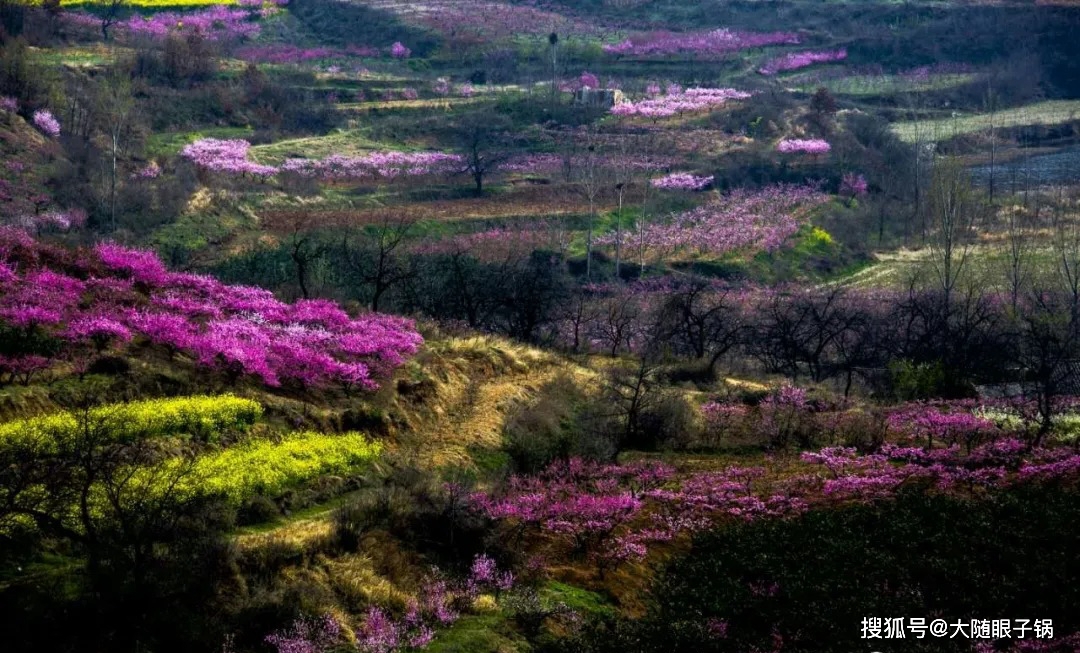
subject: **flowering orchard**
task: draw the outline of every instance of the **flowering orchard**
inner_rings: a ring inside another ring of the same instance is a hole
[[[652,118],[669,117],[682,114],[712,110],[724,106],[729,100],[745,99],[750,97],[750,93],[729,88],[692,88],[684,90],[677,87],[669,87],[666,95],[656,96],[636,102],[624,102],[614,106],[609,110],[612,114],[622,116],[640,116]]]
[[[681,190],[696,191],[703,190],[713,183],[714,178],[712,175],[706,176],[698,176],[688,173],[672,173],[663,177],[657,178],[650,181],[651,185],[657,188],[669,190]]]
[[[256,38],[262,30],[258,20],[277,11],[276,7],[243,7],[237,8],[219,5],[188,12],[162,11],[147,15],[136,13],[112,26],[121,34],[130,37],[141,37],[155,39],[162,39],[175,34],[183,35],[196,34],[211,41],[236,41]],[[79,12],[67,12],[62,16],[71,24],[96,30],[101,29],[101,19],[95,15]]]
[[[774,75],[781,72],[800,69],[818,63],[837,62],[847,58],[846,48],[833,51],[807,51],[791,53],[768,61],[759,68],[758,72],[764,75]]]
[[[756,191],[737,190],[698,208],[672,216],[661,222],[646,224],[623,233],[622,247],[634,257],[648,252],[659,257],[676,255],[680,253],[717,256],[740,250],[759,251],[773,251],[779,248],[807,222],[811,208],[826,201],[827,196],[811,186],[777,185]],[[614,234],[608,233],[597,240],[602,244],[614,244]]]
[[[818,155],[825,154],[831,151],[831,146],[827,141],[820,139],[784,139],[777,143],[777,151],[784,154],[799,153],[804,153],[814,155]]]
[[[373,313],[352,318],[332,302],[311,299],[289,304],[276,300],[269,291],[251,287],[224,285],[211,277],[169,272],[153,253],[102,243],[94,251],[68,255],[39,244],[23,233],[7,229],[0,238],[0,327],[9,334],[7,349],[0,356],[0,380],[28,379],[61,361],[81,370],[103,350],[124,347],[136,341],[152,344],[170,353],[185,352],[203,367],[219,370],[233,377],[249,375],[272,387],[287,382],[319,387],[333,383],[370,389],[378,386],[378,380],[416,351],[423,341],[409,320]]]
[[[763,33],[743,32],[726,29],[717,29],[706,32],[677,33],[673,32],[657,32],[629,38],[619,43],[602,46],[605,52],[616,55],[643,56],[664,56],[682,54],[688,54],[707,58],[714,57],[723,57],[742,50],[782,44],[796,44],[800,41],[794,32],[779,32]]]
[[[325,181],[390,178],[401,176],[417,176],[453,172],[460,169],[463,160],[458,155],[441,152],[375,152],[360,156],[332,155],[320,160],[304,159],[288,159],[279,166],[264,165],[249,160],[250,143],[241,139],[224,140],[208,138],[199,140],[184,147],[180,154],[199,167],[210,171],[234,175],[248,175],[258,178],[267,178],[284,172]]]
[[[597,562],[601,573],[607,565],[644,558],[651,546],[707,529],[724,519],[749,520],[796,515],[818,505],[824,506],[842,502],[867,502],[891,498],[902,486],[920,481],[933,491],[975,493],[991,488],[1080,478],[1080,455],[1068,448],[1031,448],[1024,441],[1002,435],[963,452],[960,447],[926,448],[884,444],[877,453],[864,454],[848,447],[831,447],[803,453],[799,463],[782,473],[774,466],[729,467],[723,470],[680,474],[665,464],[654,462],[608,465],[572,460],[555,464],[537,476],[513,476],[501,491],[476,493],[471,500],[476,510],[506,525],[505,535],[513,540],[531,533],[560,541],[568,553],[584,555]],[[775,401],[797,410],[805,398],[796,389],[776,395]],[[711,407],[710,418],[728,419],[740,413]]]

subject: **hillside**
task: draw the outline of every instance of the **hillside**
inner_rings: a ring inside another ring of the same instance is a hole
[[[978,653],[1080,652],[1077,498],[1080,475],[1080,119],[1080,7],[1058,1],[632,0],[194,0],[0,0],[0,610],[13,617],[5,652],[451,653],[846,653],[860,649]]]

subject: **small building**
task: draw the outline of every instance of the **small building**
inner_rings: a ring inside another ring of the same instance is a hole
[[[583,88],[576,91],[574,95],[575,103],[579,105],[603,109],[609,109],[626,101],[625,95],[621,90],[615,89],[601,89]]]

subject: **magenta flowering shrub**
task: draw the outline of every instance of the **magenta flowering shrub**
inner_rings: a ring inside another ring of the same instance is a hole
[[[698,176],[688,173],[672,173],[663,177],[657,178],[650,181],[651,185],[657,188],[672,190],[683,190],[696,191],[706,189],[713,181],[715,176]]]
[[[34,112],[32,119],[33,124],[44,134],[52,138],[56,138],[60,135],[61,129],[60,124],[50,111],[42,109]]]
[[[265,638],[266,643],[275,648],[278,653],[322,653],[330,651],[340,644],[342,639],[342,628],[330,614],[314,619],[297,619],[289,628],[273,633]]]
[[[136,341],[149,343],[173,352],[186,351],[199,365],[221,371],[232,377],[249,375],[272,387],[287,381],[311,387],[337,383],[347,388],[376,389],[378,380],[416,351],[423,341],[409,320],[374,313],[352,318],[333,303],[321,300],[303,300],[290,305],[279,301],[268,291],[251,287],[225,285],[210,277],[169,272],[153,253],[103,243],[91,254],[84,254],[79,263],[84,278],[74,277],[42,265],[35,257],[42,249],[32,241],[16,246],[18,237],[6,231],[0,241],[0,325],[55,339],[61,345],[53,358],[79,364],[90,353]],[[19,365],[30,364],[40,370],[41,360],[8,360],[0,368],[0,375],[23,374]]]
[[[703,404],[700,408],[704,423],[705,444],[709,446],[717,446],[727,437],[739,433],[748,428],[750,413],[749,408],[742,404],[711,401]]]
[[[20,216],[16,221],[19,226],[30,232],[38,234],[51,231],[65,232],[85,226],[88,217],[86,211],[80,208],[74,208],[65,210],[48,210],[31,215]]]
[[[7,96],[0,96],[0,111],[11,113],[16,113],[19,107],[17,99]]]
[[[475,557],[470,569],[470,573],[465,582],[465,588],[467,596],[474,596],[482,591],[489,591],[502,592],[511,590],[514,586],[515,578],[511,571],[499,569],[494,559],[484,554],[480,554]]]
[[[201,168],[214,172],[229,174],[251,175],[257,177],[270,177],[277,173],[277,168],[252,162],[247,159],[250,143],[242,139],[232,139],[226,140],[210,138],[204,138],[185,146],[181,151],[180,155]]]
[[[757,71],[764,75],[773,75],[779,72],[800,69],[817,63],[834,62],[846,59],[847,55],[846,49],[840,49],[833,51],[806,51],[791,53],[768,61]]]
[[[864,175],[853,173],[845,173],[842,177],[839,192],[840,195],[853,198],[863,196],[868,193],[868,184]]]
[[[656,257],[671,256],[679,253],[719,255],[738,250],[758,250],[773,251],[779,248],[807,222],[809,209],[826,201],[828,197],[812,186],[792,185],[777,185],[758,190],[736,190],[718,200],[658,222],[636,227],[623,233],[623,250],[635,258],[649,252]],[[607,233],[598,238],[599,244],[614,244],[615,233]]]
[[[400,42],[395,42],[390,49],[391,54],[394,58],[401,59],[407,59],[411,54],[411,50]]]
[[[448,78],[444,77],[438,77],[432,87],[432,91],[437,95],[444,97],[450,95],[452,89]]]
[[[971,412],[977,407],[973,401],[955,401],[951,402],[925,403],[921,402],[906,404],[891,410],[887,418],[889,426],[893,431],[914,440],[926,440],[929,446],[936,442],[952,445],[965,442],[969,449],[976,443],[992,438],[1000,433],[998,426],[988,419]]]
[[[800,152],[814,155],[818,155],[827,153],[831,150],[831,146],[827,141],[820,139],[783,139],[777,145],[777,151],[784,153],[798,153]]]
[[[610,54],[641,56],[664,56],[678,54],[691,54],[708,57],[725,56],[741,50],[780,44],[795,44],[799,42],[797,35],[791,32],[756,33],[734,31],[727,29],[718,29],[706,32],[691,32],[685,33],[659,32],[633,37],[616,44],[602,46],[604,51]]]
[[[376,606],[369,607],[361,627],[356,633],[356,650],[362,653],[390,653],[423,649],[434,639],[435,628],[449,626],[461,616],[453,607],[461,599],[473,599],[483,590],[508,591],[514,586],[514,575],[509,571],[500,570],[492,558],[482,554],[474,559],[469,575],[463,582],[450,583],[437,577],[429,578],[420,589],[418,599],[412,599],[408,602],[405,613],[401,618],[395,619],[386,611]]]
[[[683,90],[676,86],[669,86],[666,95],[653,97],[637,102],[624,102],[611,107],[610,112],[615,115],[631,116],[635,115],[652,118],[669,117],[679,114],[710,110],[725,105],[729,100],[749,98],[751,93],[728,88],[692,88]]]

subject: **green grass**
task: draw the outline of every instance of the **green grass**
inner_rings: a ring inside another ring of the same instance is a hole
[[[517,633],[513,632],[506,618],[494,612],[493,614],[463,616],[448,629],[438,631],[432,643],[424,649],[428,653],[512,653],[529,651],[528,645]]]
[[[561,603],[577,612],[594,616],[613,616],[617,613],[615,607],[600,594],[558,581],[550,581],[542,589],[540,593],[542,599],[556,603]]]
[[[320,159],[333,154],[349,156],[362,155],[375,150],[394,150],[403,148],[377,142],[368,138],[358,129],[337,130],[323,136],[305,137],[284,140],[269,144],[256,146],[251,149],[251,158],[260,162],[268,164],[280,163],[288,158],[305,158]]]
[[[791,80],[799,85],[792,87],[799,91],[810,93],[822,86],[835,94],[858,96],[871,96],[901,92],[928,92],[942,90],[970,83],[977,79],[978,75],[971,73],[958,74],[936,75],[925,81],[913,81],[899,75],[856,75],[835,79],[809,83],[802,83],[798,77]]]
[[[147,142],[147,153],[151,156],[175,156],[186,145],[203,138],[233,139],[250,137],[254,131],[251,127],[209,127],[193,131],[177,132],[162,132],[151,135]]]
[[[66,66],[71,67],[94,67],[105,66],[113,63],[121,50],[127,51],[127,48],[111,48],[99,47],[95,48],[77,47],[69,48],[43,49],[33,48],[33,58],[35,62],[48,67]]]
[[[893,124],[892,129],[903,140],[908,142],[945,140],[957,136],[987,130],[991,128],[1004,128],[1025,125],[1048,125],[1068,122],[1080,119],[1080,100],[1057,100],[1038,103],[1000,111],[994,115],[986,113],[951,117],[929,120],[901,122]]]
[[[845,278],[836,280],[838,284],[864,288],[886,288],[905,289],[913,278],[922,283],[931,284],[935,283],[930,249],[918,249],[879,254],[878,261],[862,268]],[[1002,246],[976,245],[970,250],[963,274],[964,280],[989,290],[1007,291],[1006,272],[1009,264],[1008,255]],[[1055,271],[1057,260],[1055,253],[1044,245],[1029,254],[1030,273],[1045,278],[1051,278]]]

